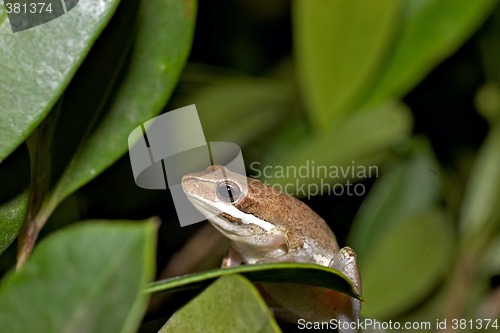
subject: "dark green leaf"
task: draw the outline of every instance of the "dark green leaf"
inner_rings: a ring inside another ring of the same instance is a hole
[[[498,235],[491,243],[489,247],[486,251],[484,255],[483,263],[484,269],[490,276],[500,275],[500,235]]]
[[[360,262],[367,261],[375,243],[379,242],[380,237],[394,226],[404,222],[406,218],[426,211],[437,206],[439,198],[439,188],[438,165],[433,156],[429,144],[424,140],[413,140],[411,148],[411,154],[407,160],[394,164],[383,173],[381,178],[377,181],[359,211],[353,223],[348,243],[356,250]]]
[[[422,139],[415,139],[408,150],[409,155],[405,160],[397,162],[387,169],[375,184],[355,219],[348,242],[357,252],[363,280],[363,294],[368,301],[361,311],[367,316],[382,319],[393,318],[423,299],[440,282],[450,265],[453,240],[453,232],[449,223],[440,210],[440,192],[439,167],[433,156],[429,143]]]
[[[357,171],[357,167],[363,168],[368,176],[369,167],[374,167],[384,159],[391,146],[406,139],[412,123],[411,114],[400,104],[390,103],[379,107],[350,115],[332,127],[326,132],[304,138],[291,149],[283,149],[283,145],[279,144],[268,152],[262,164],[273,168],[261,179],[276,186],[281,185],[286,192],[304,196],[300,191],[301,186],[319,188],[325,184],[332,184],[343,183],[347,180],[361,178]],[[303,174],[299,177],[292,172],[279,173],[279,166],[285,166],[289,170],[299,171],[301,167],[307,169],[307,174]],[[313,174],[312,170],[319,167],[328,169],[326,173],[317,172]],[[306,191],[311,195],[326,193],[325,188],[313,193]]]
[[[222,141],[233,142],[243,146],[249,142],[258,138],[265,132],[277,125],[287,111],[290,93],[285,86],[274,80],[252,77],[234,76],[216,80],[177,100],[175,104],[179,107],[192,104],[195,100],[207,141]]]
[[[485,74],[488,80],[494,82],[498,85],[500,85],[500,65],[498,61],[498,54],[500,54],[500,43],[497,42],[500,40],[500,7],[497,2],[496,8],[490,18],[482,29],[479,35],[479,43]]]
[[[118,0],[104,0],[99,2],[91,1],[81,1],[76,7],[66,14],[52,21],[19,33],[12,33],[6,15],[4,6],[0,6],[0,143],[0,161],[4,160],[12,151],[24,141],[48,113],[66,87],[96,39],[113,14],[119,2]]]
[[[487,120],[492,124],[497,120],[495,119],[500,119],[500,88],[497,83],[492,82],[488,82],[478,89],[475,98],[475,105],[479,113]]]
[[[4,252],[10,244],[14,241],[18,234],[23,223],[28,201],[28,190],[19,194],[6,202],[2,202],[0,206],[0,219],[1,223],[0,234],[0,254]]]
[[[244,277],[237,275],[229,275],[220,278],[185,306],[176,312],[158,333],[171,332],[249,332],[281,332],[270,311],[254,286]]]
[[[101,221],[82,223],[56,233],[43,241],[36,247],[31,258],[19,272],[11,274],[4,278],[0,287],[0,321],[2,325],[2,331],[13,333],[38,332],[44,333],[55,332],[69,332],[73,333],[86,332],[133,332],[137,329],[146,306],[147,297],[143,292],[144,286],[154,275],[155,224],[151,222],[143,223],[118,222],[108,223]]]
[[[49,206],[54,207],[63,199],[95,177],[114,162],[128,150],[127,137],[133,129],[156,115],[161,111],[171,94],[177,82],[186,60],[190,49],[194,26],[196,4],[194,0],[185,1],[179,0],[148,0],[141,3],[137,35],[128,69],[105,115],[92,132],[82,143],[56,187]]]
[[[500,156],[499,152],[500,142],[500,121],[497,120],[492,126],[488,135],[480,150],[473,167],[464,197],[460,214],[460,222],[461,232],[471,237],[475,237],[480,231],[495,229],[500,223],[500,207],[498,204],[500,201]]]
[[[254,282],[271,282],[294,283],[327,288],[341,292],[357,298],[362,299],[356,292],[350,280],[338,271],[330,268],[313,264],[295,263],[278,263],[274,264],[247,265],[223,269],[218,269],[155,282],[147,288],[147,292],[151,292],[166,291],[173,292],[186,289],[198,288],[203,286],[217,278],[233,274],[239,274],[244,276]]]
[[[367,301],[361,310],[364,316],[382,319],[391,319],[410,309],[427,296],[442,280],[450,269],[453,239],[453,232],[449,223],[442,212],[435,210],[411,217],[402,219],[383,235],[378,238],[362,262],[360,263],[363,281],[363,294]]]
[[[396,30],[401,1],[395,0],[372,1],[367,0],[334,1],[330,0],[295,0],[293,18],[295,47],[298,71],[311,119],[316,128],[325,130],[351,110],[353,106],[364,93],[381,64]]]
[[[0,254],[4,252],[10,244],[14,241],[18,234],[25,217],[28,200],[28,191],[30,174],[29,165],[29,156],[25,147],[20,147],[3,162],[0,165],[0,182],[1,186],[0,195]]]
[[[481,23],[492,9],[497,0],[458,1],[454,0],[436,0],[420,1],[406,0],[406,10],[399,29],[399,36],[395,43],[394,49],[388,54],[387,65],[381,72],[381,78],[372,90],[367,103],[372,106],[389,99],[400,98],[405,94],[426,75],[436,65],[455,51],[471,34]]]

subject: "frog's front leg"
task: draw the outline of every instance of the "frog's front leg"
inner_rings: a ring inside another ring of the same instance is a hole
[[[340,271],[351,280],[357,293],[361,295],[361,281],[355,253],[350,247],[341,248],[332,259],[329,266]],[[359,300],[344,294],[339,297],[338,305],[335,310],[335,315],[337,320],[349,323],[357,322],[359,318],[361,303]],[[339,332],[346,333],[357,332],[357,329],[339,330]]]
[[[243,259],[241,255],[231,247],[229,247],[228,252],[224,258],[223,259],[221,264],[221,268],[227,268],[239,266],[243,264]]]

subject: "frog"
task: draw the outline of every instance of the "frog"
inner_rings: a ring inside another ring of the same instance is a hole
[[[348,246],[340,248],[334,234],[324,220],[302,201],[256,179],[242,175],[220,165],[211,165],[207,169],[185,175],[182,179],[182,187],[189,201],[205,216],[215,229],[227,238],[229,242],[228,254],[222,261],[222,268],[256,264],[286,262],[311,263],[335,269],[344,274],[351,282],[356,292],[361,295],[361,280],[355,252]],[[339,333],[357,332],[356,323],[359,319],[361,304],[360,300],[345,294],[325,288],[285,283],[268,283],[262,285],[260,289],[268,302],[273,305],[277,317],[283,320],[293,322],[298,320],[323,321],[335,320],[344,325],[337,325]]]

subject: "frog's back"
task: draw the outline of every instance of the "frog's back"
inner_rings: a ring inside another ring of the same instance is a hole
[[[248,194],[241,202],[237,203],[237,207],[244,212],[252,214],[259,218],[278,226],[282,226],[290,231],[289,236],[293,236],[290,240],[290,244],[292,248],[302,248],[304,240],[315,247],[315,251],[323,253],[334,253],[339,249],[334,235],[326,223],[322,218],[303,202],[289,195],[267,185],[253,178],[248,178]]]

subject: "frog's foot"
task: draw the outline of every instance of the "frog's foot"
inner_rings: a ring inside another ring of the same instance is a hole
[[[343,247],[332,259],[329,266],[340,271],[352,281],[354,288],[358,294],[361,294],[361,281],[355,253],[350,247]],[[337,320],[349,323],[357,322],[359,318],[361,303],[359,300],[344,294],[343,293],[339,299],[338,305],[335,310],[335,315]],[[339,332],[346,333],[357,332],[357,329],[339,329]]]

